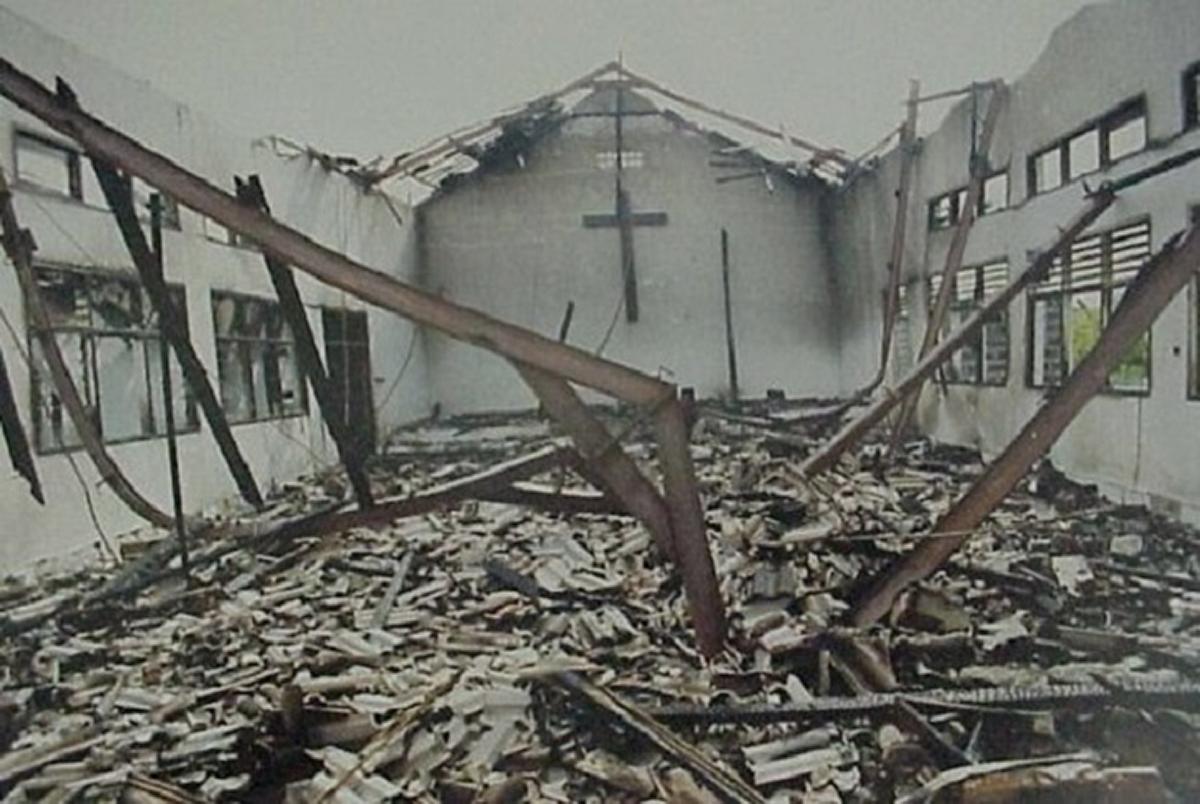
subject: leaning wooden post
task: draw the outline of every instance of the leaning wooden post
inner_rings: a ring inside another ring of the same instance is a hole
[[[936,371],[968,338],[973,337],[990,317],[1002,310],[1027,287],[1044,277],[1056,257],[1112,204],[1116,197],[1110,189],[1103,189],[1090,199],[1090,203],[1063,228],[1049,247],[1038,255],[1027,269],[1017,276],[1002,290],[989,299],[957,330],[946,337],[895,385],[894,389],[885,387],[885,393],[832,438],[829,443],[806,459],[800,470],[803,476],[812,477],[833,466],[842,455],[888,415],[897,404]]]
[[[919,355],[923,359],[936,346],[955,286],[954,280],[961,267],[971,228],[975,220],[989,166],[988,155],[1006,91],[1002,82],[991,83],[992,92],[976,150],[971,154],[969,183],[966,190],[965,209],[960,210],[942,272],[942,282],[932,310],[929,314]],[[923,383],[922,379],[911,392],[906,393],[893,433],[891,448],[893,452],[906,429],[917,405]]]
[[[874,379],[861,393],[865,396],[881,384],[885,379],[891,351],[896,318],[898,314],[899,290],[902,279],[911,179],[916,155],[917,119],[920,83],[915,80],[911,80],[905,122],[902,128],[898,149],[900,154],[900,171],[898,187],[896,193],[896,207],[890,256],[888,264],[888,286],[886,291],[881,350],[880,367]]]
[[[54,389],[82,444],[102,480],[135,514],[156,527],[170,528],[173,520],[138,493],[108,453],[79,395],[53,333],[49,315],[42,304],[32,266],[32,258],[35,248],[31,234],[20,227],[12,203],[12,197],[4,172],[0,168],[0,225],[3,247],[13,265],[24,299],[26,316],[31,333],[37,341]]]
[[[932,574],[949,558],[1048,450],[1086,404],[1105,385],[1110,374],[1134,342],[1151,327],[1155,319],[1200,268],[1200,226],[1192,226],[1180,244],[1178,234],[1146,264],[1125,291],[1121,301],[1095,346],[1044,406],[1027,423],[1017,436],[932,530],[931,536],[887,570],[852,609],[852,621],[859,626],[876,622],[889,611],[898,594],[909,585]]]
[[[365,467],[365,458],[359,440],[353,437],[349,423],[338,409],[331,382],[326,372],[290,268],[264,250],[263,256],[283,314],[295,338],[298,362],[314,393],[323,419],[333,439],[360,508],[370,508],[373,502],[369,479]],[[257,175],[251,175],[245,182],[237,181],[238,194],[251,207],[270,213],[270,208]]]
[[[46,504],[25,429],[22,423],[3,356],[0,351],[0,428],[3,432],[12,468],[26,479],[31,495],[41,504]]]
[[[90,155],[94,170],[150,301],[158,315],[160,332],[170,344],[178,359],[182,374],[203,412],[223,457],[243,498],[257,508],[262,508],[263,500],[248,465],[242,455],[203,365],[191,344],[186,324],[171,298],[163,276],[156,269],[156,261],[143,233],[133,202],[131,181],[98,155]]]
[[[167,445],[168,467],[172,493],[173,512],[181,562],[181,570],[186,585],[191,586],[190,559],[187,538],[187,528],[183,511],[182,483],[179,466],[170,359],[170,353],[166,339],[160,334],[158,341],[163,406]],[[163,278],[164,250],[162,236],[162,196],[156,193],[150,199],[152,249],[157,277]]]

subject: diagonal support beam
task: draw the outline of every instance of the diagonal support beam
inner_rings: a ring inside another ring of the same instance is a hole
[[[135,514],[156,527],[171,528],[172,518],[152,504],[134,488],[108,453],[78,392],[51,328],[49,315],[42,303],[33,271],[32,258],[35,248],[31,234],[20,227],[12,202],[12,196],[4,174],[0,169],[0,225],[3,248],[13,265],[25,303],[25,313],[30,331],[38,343],[51,383],[83,446],[102,480]]]
[[[25,429],[22,423],[2,352],[0,352],[0,427],[3,431],[11,464],[14,470],[24,477],[28,483],[31,495],[41,504],[46,504]]]
[[[185,320],[171,298],[158,260],[151,250],[137,217],[133,201],[131,181],[99,156],[93,155],[91,159],[95,172],[150,301],[158,315],[160,332],[173,349],[179,362],[182,374],[203,412],[223,457],[243,498],[257,508],[263,507],[263,500],[248,465],[243,457],[204,367],[191,344]]]
[[[1166,305],[1181,291],[1200,268],[1200,226],[1193,226],[1180,241],[1177,235],[1141,269],[1136,279],[1128,286],[1112,318],[1094,347],[1044,406],[1028,421],[1017,436],[932,530],[932,535],[948,534],[942,538],[927,539],[887,570],[872,586],[850,613],[855,625],[870,625],[885,616],[902,590],[936,571],[960,546],[1050,448],[1092,397],[1104,387],[1110,374],[1137,339],[1148,330]]]
[[[942,271],[942,282],[932,310],[929,314],[919,354],[920,358],[927,356],[937,344],[955,286],[954,280],[961,266],[988,172],[988,156],[1001,109],[1008,94],[1002,82],[995,82],[993,86],[976,151],[972,154],[969,180],[966,191],[965,209],[960,210],[959,219],[955,228]],[[914,389],[906,394],[893,432],[890,450],[894,452],[907,429],[916,408],[924,381],[917,382]]]
[[[705,656],[713,656],[723,648],[726,635],[725,614],[707,539],[705,524],[689,450],[688,432],[682,406],[673,397],[663,401],[655,413],[655,427],[665,491],[665,501],[566,381],[528,366],[515,365],[546,409],[571,436],[589,467],[598,475],[613,496],[648,527],[661,552],[678,566],[699,648]]]
[[[526,363],[635,404],[655,404],[670,392],[670,386],[639,371],[579,349],[430,294],[352,260],[283,225],[261,211],[249,209],[237,199],[81,110],[73,98],[55,94],[5,60],[0,58],[0,94],[57,131],[78,141],[88,152],[137,177],[181,203],[254,242],[284,262],[362,300],[397,313],[413,321],[512,359]]]
[[[935,372],[956,350],[977,333],[988,319],[1008,306],[1025,288],[1044,277],[1056,257],[1105,211],[1112,205],[1116,197],[1111,191],[1102,190],[1060,232],[1053,244],[1039,254],[1025,271],[1016,276],[1007,286],[988,300],[957,330],[946,337],[898,382],[893,390],[885,387],[885,393],[831,439],[829,443],[806,460],[799,470],[804,477],[812,477],[832,467],[840,457],[888,415],[896,405]]]
[[[360,440],[355,438],[337,405],[333,387],[324,366],[290,268],[268,252],[264,252],[265,262],[285,319],[295,338],[298,362],[314,393],[323,419],[334,441],[341,461],[345,468],[359,507],[363,509],[370,508],[373,503],[371,488],[365,466],[366,458]],[[258,176],[252,174],[246,181],[236,180],[238,194],[248,206],[270,214],[270,209]]]

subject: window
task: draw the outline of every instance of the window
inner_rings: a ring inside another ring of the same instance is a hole
[[[988,318],[981,329],[950,357],[942,370],[948,382],[963,384],[1004,386],[1008,381],[1009,347],[1008,316],[1005,309]],[[943,326],[943,336],[957,330],[984,304],[985,300],[1002,290],[1008,283],[1008,266],[1006,261],[1002,260],[962,268],[955,274],[950,305]],[[930,310],[941,286],[942,274],[930,276]]]
[[[165,434],[165,420],[162,397],[161,360],[157,316],[140,284],[132,279],[93,270],[53,266],[39,266],[34,269],[39,290],[50,317],[52,331],[96,429],[105,442],[114,443]],[[53,452],[80,446],[80,439],[56,394],[37,340],[30,336],[30,350],[35,362],[31,385],[35,439],[40,452]],[[196,407],[173,355],[170,356],[177,432],[198,429]],[[186,316],[184,290],[175,285],[169,289],[177,308]]]
[[[335,308],[323,308],[322,316],[325,344],[325,358],[334,398],[337,414],[365,450],[373,451],[375,414],[374,410],[368,320],[367,312]]]
[[[1059,386],[1094,347],[1120,301],[1126,287],[1150,255],[1150,222],[1142,221],[1097,234],[1079,238],[1071,246],[1065,256],[1055,260],[1046,279],[1030,291],[1030,324],[1028,382],[1033,387]],[[1147,332],[1130,349],[1108,377],[1108,389],[1115,392],[1148,393],[1150,378],[1150,336]]]
[[[1183,75],[1182,85],[1183,95],[1184,125],[1185,129],[1196,127],[1200,124],[1200,62],[1196,62],[1186,69]]]
[[[1188,300],[1189,305],[1188,324],[1189,328],[1188,349],[1188,398],[1200,400],[1200,275],[1196,275],[1190,285]],[[1200,225],[1200,205],[1195,205],[1190,208],[1190,222],[1194,225]]]
[[[622,169],[640,168],[644,166],[644,152],[637,150],[623,150],[621,153]],[[617,151],[602,151],[596,153],[596,165],[599,170],[612,170],[616,168]]]
[[[80,201],[92,206],[108,208],[106,199],[88,158],[69,146],[31,133],[18,131],[15,136],[16,148],[16,176],[21,182]],[[149,202],[154,189],[135,176],[132,181],[135,208],[142,220],[149,220]],[[179,213],[177,203],[171,197],[163,196],[163,226],[175,229],[179,229]]]
[[[1032,155],[1028,161],[1028,186],[1030,195],[1046,192],[1085,175],[1107,168],[1120,159],[1145,149],[1148,142],[1147,136],[1145,99],[1140,97],[1124,103],[1095,122],[1091,123]]]
[[[212,307],[216,337],[219,382],[223,407],[231,423],[237,423],[299,415],[307,410],[305,390],[298,364],[293,334],[283,319],[279,303],[230,293],[213,291]]]
[[[952,227],[958,222],[967,201],[967,188],[959,188],[936,197],[929,202],[928,219],[930,230],[938,230]],[[1007,170],[1003,170],[985,177],[975,215],[982,216],[1006,209],[1008,205],[1008,179]]]

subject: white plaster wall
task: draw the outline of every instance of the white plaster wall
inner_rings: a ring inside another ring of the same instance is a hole
[[[768,388],[782,388],[795,397],[829,395],[838,391],[837,332],[833,281],[817,208],[826,188],[815,181],[797,185],[775,176],[772,193],[760,177],[719,184],[714,179],[723,173],[708,165],[717,147],[709,138],[655,115],[626,117],[625,149],[644,153],[644,166],[625,170],[625,182],[635,211],[665,211],[670,219],[666,227],[638,227],[633,234],[641,320],[630,324],[622,311],[603,356],[668,379],[707,397],[728,393],[720,244],[720,229],[730,232],[731,288],[741,394],[761,397]],[[611,213],[614,205],[613,171],[596,168],[596,153],[615,150],[612,117],[574,117],[526,155],[526,167],[484,172],[420,206],[423,277],[429,290],[555,338],[569,299],[576,305],[568,342],[592,352],[602,342],[621,296],[619,237],[615,228],[584,229],[584,213]],[[429,356],[435,397],[449,411],[522,408],[534,402],[509,366],[490,353],[430,333]]]
[[[1010,209],[978,220],[971,231],[964,265],[1007,256],[1012,276],[1027,265],[1029,253],[1052,243],[1060,226],[1084,206],[1084,186],[1119,177],[1200,144],[1200,131],[1182,132],[1181,76],[1186,66],[1200,59],[1200,5],[1192,0],[1123,0],[1087,7],[1055,31],[1039,60],[1011,88],[991,152],[992,166],[1010,164]],[[1151,393],[1144,397],[1101,395],[1092,400],[1051,451],[1052,459],[1077,479],[1097,483],[1120,500],[1149,501],[1196,521],[1200,517],[1200,402],[1186,399],[1188,322],[1186,292],[1169,304],[1152,329]],[[878,359],[881,298],[891,231],[899,159],[893,151],[875,173],[862,178],[836,200],[836,252],[843,275],[843,379],[849,387],[867,380]],[[1023,296],[1010,305],[1010,369],[1007,387],[927,386],[919,415],[922,428],[941,440],[976,446],[989,456],[1000,452],[1043,401],[1043,391],[1025,387],[1027,302]],[[1107,170],[1027,199],[1026,162],[1028,155],[1140,93],[1147,98],[1150,147]],[[952,231],[927,232],[926,207],[931,198],[966,183],[969,127],[966,102],[956,105],[923,143],[916,170],[905,263],[906,279],[921,278],[942,270]],[[1195,163],[1125,192],[1093,227],[1097,232],[1149,215],[1154,249],[1185,225],[1189,206],[1200,201],[1200,165]],[[918,342],[924,327],[924,288],[918,284],[913,339]]]
[[[415,230],[410,212],[397,202],[402,225],[379,197],[365,196],[341,175],[331,174],[305,158],[282,159],[267,148],[222,131],[196,113],[0,7],[0,54],[51,87],[59,74],[73,86],[83,108],[219,185],[231,188],[233,174],[259,173],[276,216],[320,242],[406,281],[415,277]],[[85,548],[96,540],[80,488],[64,455],[35,456],[48,501],[44,508],[31,499],[24,482],[0,458],[0,571],[41,558]],[[181,231],[165,231],[167,280],[185,284],[192,341],[215,386],[217,375],[210,292],[220,288],[274,298],[261,254],[207,241],[198,215],[182,209]],[[134,271],[109,211],[17,186],[15,202],[20,221],[35,234],[40,260]],[[262,489],[337,460],[310,392],[308,416],[232,426],[235,437]],[[179,437],[186,508],[193,511],[236,496],[236,489],[203,420],[200,431]],[[108,448],[135,487],[166,511],[170,506],[165,439],[155,438]],[[398,375],[414,330],[391,313],[369,310],[376,405]],[[377,413],[380,432],[427,413],[429,400],[423,351],[417,338],[415,353],[394,393]],[[101,526],[108,534],[119,534],[141,525],[99,481],[84,452],[72,453],[92,494]],[[13,133],[19,128],[53,135],[35,119],[0,99],[0,160],[11,182],[15,178]],[[323,341],[319,307],[362,304],[297,272],[297,279],[319,346]],[[9,333],[0,331],[0,341],[30,437],[28,372]],[[25,348],[24,314],[12,268],[5,259],[0,275],[0,308],[18,330]]]

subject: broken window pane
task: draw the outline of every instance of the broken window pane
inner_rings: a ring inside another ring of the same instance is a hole
[[[956,212],[954,194],[947,194],[939,197],[930,202],[929,213],[929,227],[934,230],[947,228],[956,222]]]
[[[230,422],[246,422],[302,414],[306,409],[305,391],[296,355],[294,337],[282,317],[281,309],[276,302],[226,293],[213,292],[212,304],[218,359],[218,372],[222,403]]]
[[[1072,180],[1088,173],[1096,171],[1100,168],[1100,140],[1098,128],[1091,128],[1070,138],[1067,144],[1068,162],[1068,180]]]
[[[1060,186],[1063,182],[1061,163],[1060,147],[1056,146],[1033,157],[1033,193],[1039,193],[1048,191]]]
[[[35,278],[64,359],[91,420],[103,441],[113,443],[165,433],[165,419],[155,414],[154,399],[161,396],[158,344],[158,323],[143,289],[133,278],[93,270],[37,266]],[[50,451],[79,446],[79,438],[55,391],[39,349],[34,348],[35,366],[31,383],[37,448]],[[196,406],[180,380],[176,400],[178,432],[198,429]],[[182,288],[168,288],[186,328],[186,306]]]
[[[984,180],[981,202],[981,214],[984,215],[1006,209],[1008,205],[1008,172],[1004,171],[991,176]]]

